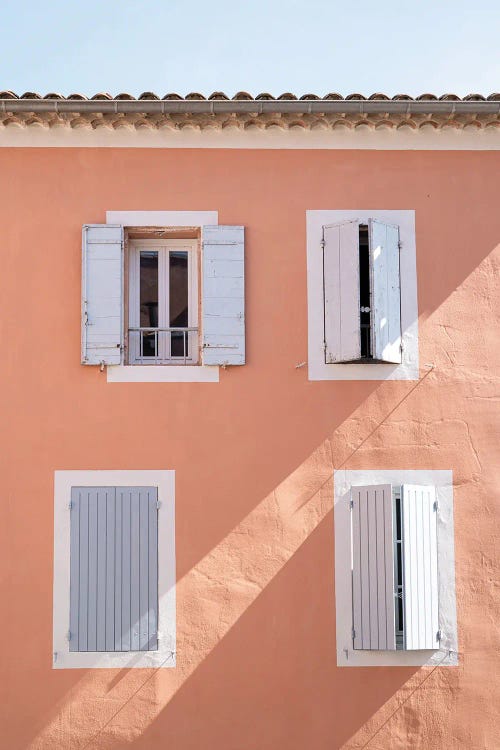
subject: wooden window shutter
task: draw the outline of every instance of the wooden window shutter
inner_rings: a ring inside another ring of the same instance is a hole
[[[404,587],[403,591],[404,611],[404,648],[409,650],[418,649],[439,649],[438,632],[439,627],[438,612],[437,524],[436,490],[433,486],[402,485],[403,543],[403,559]]]
[[[123,227],[118,225],[85,225],[83,229],[82,248],[82,343],[81,363],[87,365],[114,365],[122,363],[123,341]]]
[[[396,650],[395,622],[393,521],[392,485],[352,486],[351,495],[353,590],[353,645],[355,649]]]
[[[402,363],[401,340],[400,260],[399,255],[399,227],[390,225],[374,219],[369,219],[369,237],[371,276],[371,313],[372,335],[372,356],[376,360],[394,363]]]
[[[323,227],[324,236],[323,260],[324,282],[325,361],[328,364],[353,361],[360,358],[361,352],[359,295],[360,276],[359,263],[359,222],[356,220]]]
[[[202,294],[203,353],[202,357],[204,365],[245,365],[245,277],[244,254],[244,226],[233,226],[211,225],[203,227],[202,268],[203,289]]]
[[[98,652],[157,650],[158,606],[158,528],[157,487],[73,487],[71,495],[70,586],[70,622],[69,651]]]

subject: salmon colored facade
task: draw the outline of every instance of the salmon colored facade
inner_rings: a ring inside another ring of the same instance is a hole
[[[2,748],[52,750],[99,748],[256,750],[349,749],[493,750],[500,747],[498,544],[498,394],[499,152],[495,150],[274,148],[96,148],[86,147],[6,147],[0,149],[0,221],[4,261],[0,281],[2,344],[2,521],[0,535],[2,595]],[[245,226],[246,365],[221,369],[219,383],[111,383],[99,368],[80,365],[81,225],[105,222],[107,211],[218,211],[220,224]],[[54,473],[58,470],[175,470],[175,508],[177,659],[172,669],[52,669],[52,598],[54,534]],[[458,666],[343,668],[337,665],[333,501],[333,472],[339,469],[444,469],[453,471]],[[311,381],[307,374],[307,332],[306,211],[317,209],[415,210],[420,371],[418,380]]]

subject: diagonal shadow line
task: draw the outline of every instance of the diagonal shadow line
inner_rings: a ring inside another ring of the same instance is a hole
[[[435,368],[435,365],[430,365],[428,370],[418,381],[400,400],[371,431],[351,452],[327,478],[304,502],[299,505],[295,512],[296,513],[301,509],[322,489],[328,484],[334,475],[335,471],[339,470],[349,461],[387,420],[412,393],[419,387]],[[334,463],[333,454],[332,455],[332,464]],[[331,447],[331,441],[328,439]]]
[[[136,696],[153,678],[162,668],[165,663],[168,659],[172,658],[175,652],[172,651],[160,665],[154,669],[148,677],[106,722],[88,742],[83,746],[82,750],[86,750],[102,733],[113,720]],[[379,428],[414,391],[428,376],[436,366],[432,365],[422,378],[414,385],[360,443],[344,460],[339,466],[337,470],[341,468],[372,436]],[[333,472],[297,509],[295,513],[301,508],[305,506],[333,477]],[[427,679],[441,662],[428,674],[421,684]],[[399,709],[395,709],[395,712]]]
[[[429,672],[424,678],[394,710],[367,741],[364,745],[360,746],[360,750],[365,750],[373,740],[395,715],[423,685],[433,674],[436,669],[443,663],[443,661],[449,657],[451,651],[446,651],[441,659]]]

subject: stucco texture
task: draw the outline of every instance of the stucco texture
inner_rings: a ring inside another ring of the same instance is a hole
[[[93,750],[97,748],[259,750],[388,750],[495,750],[500,747],[498,544],[499,409],[498,285],[500,228],[498,205],[499,154],[485,152],[261,151],[18,148],[0,150],[0,174],[2,381],[2,521],[0,525],[0,570],[2,610],[1,746],[13,750]],[[105,221],[105,210],[219,210],[219,223],[246,225],[247,365],[222,370],[219,384],[107,383],[106,374],[80,364],[80,312],[81,224]],[[155,670],[52,670],[53,476],[56,469],[176,469],[177,668]],[[343,669],[336,667],[333,512],[333,469],[450,469],[454,476],[456,576],[459,667]],[[306,367],[295,368],[307,358],[306,209],[415,209],[419,308],[420,380],[412,382],[308,382]]]

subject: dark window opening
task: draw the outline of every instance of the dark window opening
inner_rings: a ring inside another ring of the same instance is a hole
[[[403,567],[402,562],[403,556],[402,544],[402,505],[400,496],[396,495],[394,502],[394,544],[395,548],[394,561],[394,584],[395,606],[395,619],[396,649],[404,649],[404,620],[403,597]]]
[[[177,328],[188,328],[189,312],[188,306],[189,302],[188,277],[188,253],[185,251],[172,251],[169,253],[170,299],[170,309],[169,313],[170,321],[170,327]],[[171,357],[184,357],[188,355],[188,341],[186,332],[179,332],[171,331]]]
[[[158,325],[158,302],[159,296],[158,273],[158,251],[140,251],[140,326],[146,328],[156,328]],[[156,357],[158,353],[157,350],[157,339],[154,332],[145,332],[142,337],[142,357]]]
[[[368,226],[360,223],[359,228],[359,256],[360,296],[359,300],[360,310],[360,314],[361,358],[367,359],[372,358],[371,333],[371,313],[370,270],[369,249]]]

